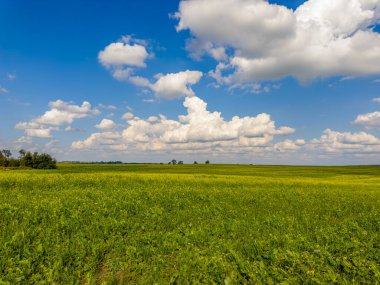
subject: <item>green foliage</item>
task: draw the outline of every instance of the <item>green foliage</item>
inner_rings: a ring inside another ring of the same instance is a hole
[[[10,150],[4,149],[1,151],[0,152],[0,166],[7,167],[9,166],[11,157],[12,155]]]
[[[289,167],[221,165],[184,165],[178,168],[167,165],[82,165],[60,164],[58,170],[41,172],[33,170],[0,171],[0,284],[217,284],[380,284],[380,167]]]
[[[3,154],[1,150],[0,153],[0,167],[4,167],[7,166],[6,159]]]
[[[12,158],[12,153],[8,150],[3,150],[0,154],[0,166],[7,167],[13,167],[11,168],[19,167],[23,167],[39,169],[55,169],[57,168],[56,164],[56,160],[52,158],[49,154],[44,153],[40,154],[36,152],[32,154],[30,151],[26,151],[22,149],[19,152],[20,155],[18,159]]]

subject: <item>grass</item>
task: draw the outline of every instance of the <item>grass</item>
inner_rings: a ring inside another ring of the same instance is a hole
[[[344,167],[296,167],[274,166],[200,165],[86,165],[60,164],[58,170],[14,170],[0,171],[0,284],[172,284],[278,284],[380,284],[380,167],[372,166]]]

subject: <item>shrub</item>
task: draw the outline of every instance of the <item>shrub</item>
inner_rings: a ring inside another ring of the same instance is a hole
[[[0,166],[7,167],[28,167],[38,169],[55,169],[57,168],[56,164],[56,160],[52,158],[49,154],[44,153],[40,154],[37,152],[32,153],[29,151],[22,150],[18,151],[20,155],[18,159],[14,158],[9,150],[4,150],[0,151]]]

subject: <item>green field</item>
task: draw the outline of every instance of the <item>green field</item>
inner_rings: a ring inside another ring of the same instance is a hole
[[[309,167],[210,165],[80,165],[60,164],[58,170],[0,170],[0,284],[197,284],[301,284],[380,284],[380,167],[373,166],[353,167]]]

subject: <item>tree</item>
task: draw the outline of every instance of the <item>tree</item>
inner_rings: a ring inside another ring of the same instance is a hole
[[[210,161],[208,160],[206,160],[205,164],[210,164]]]
[[[1,151],[0,152],[0,166],[6,166],[5,163],[6,163],[6,159]]]
[[[195,160],[193,164],[198,164],[197,160],[196,162]]]
[[[32,167],[32,155],[28,150],[28,152],[23,149],[22,148],[19,152],[20,155],[19,156],[20,166],[27,167]]]
[[[178,161],[179,166],[180,165],[183,165],[183,161]]]
[[[14,158],[10,158],[8,162],[8,167],[18,167],[20,166],[20,162],[19,160]]]
[[[171,161],[173,165],[177,164],[177,161],[174,159]]]
[[[4,149],[1,152],[0,150],[1,156],[0,158],[1,162],[0,161],[2,167],[3,166],[7,167],[9,164],[9,162],[11,158],[12,154],[10,150]]]
[[[34,152],[32,156],[32,168],[39,169],[55,169],[56,167],[56,160],[54,159],[49,155],[45,153],[39,154],[37,153],[39,152]]]
[[[32,155],[30,151],[26,152],[24,159],[24,166],[27,167],[32,167],[33,165],[33,159]]]
[[[6,159],[10,159],[12,155],[11,151],[6,149],[3,149],[2,152],[4,156]]]
[[[11,167],[18,167],[20,166],[25,167],[29,167],[37,169],[55,169],[57,168],[56,164],[56,160],[52,158],[49,154],[44,153],[40,154],[38,152],[34,152],[33,155],[30,151],[26,151],[22,148],[19,152],[19,159],[12,158],[12,153],[8,150],[4,150],[0,151],[0,166]]]

